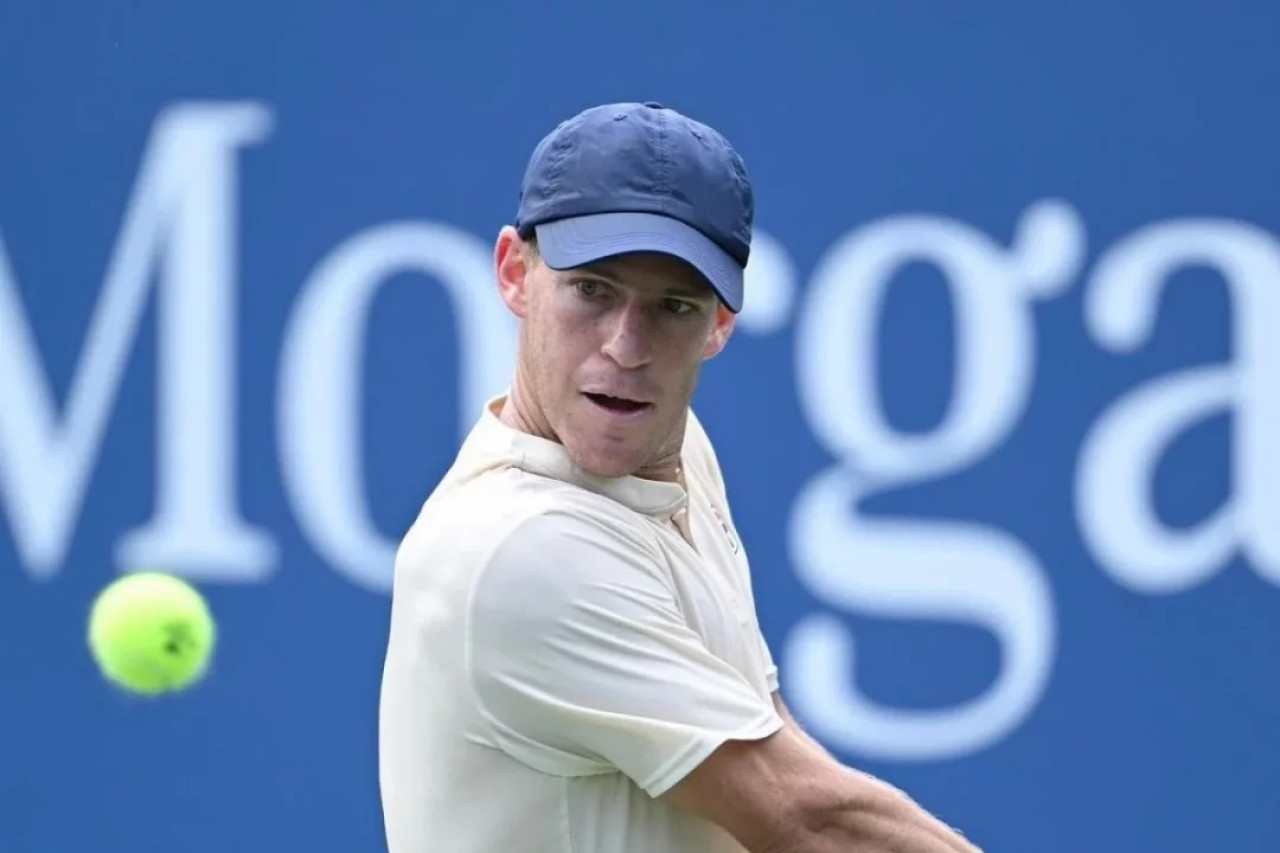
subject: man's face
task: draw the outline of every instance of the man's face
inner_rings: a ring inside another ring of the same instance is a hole
[[[591,266],[568,271],[552,270],[512,233],[504,230],[495,252],[503,299],[522,321],[516,383],[524,416],[539,433],[562,443],[577,465],[598,476],[647,475],[673,470],[678,461],[687,412],[702,362],[720,351],[732,330],[733,318],[698,272],[684,262],[661,253],[618,256]]]

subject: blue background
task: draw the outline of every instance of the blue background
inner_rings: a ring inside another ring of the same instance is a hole
[[[893,780],[992,852],[1273,850],[1280,827],[1277,715],[1280,594],[1244,557],[1225,560],[1205,583],[1168,595],[1148,595],[1115,581],[1081,537],[1072,485],[1085,433],[1117,399],[1153,377],[1233,357],[1232,301],[1213,270],[1189,267],[1171,278],[1151,341],[1128,355],[1106,351],[1085,331],[1082,284],[1105,249],[1148,225],[1189,217],[1280,227],[1278,7],[1260,2],[877,4],[731,2],[411,4],[225,2],[202,5],[111,0],[78,4],[8,0],[0,9],[0,233],[50,389],[65,402],[155,118],[178,102],[249,101],[271,110],[271,134],[239,155],[236,482],[240,511],[274,537],[280,556],[263,582],[203,584],[223,628],[214,674],[194,692],[153,702],[121,696],[98,679],[82,642],[89,601],[122,567],[113,556],[122,533],[150,519],[156,500],[156,310],[151,304],[131,353],[65,558],[52,578],[36,579],[20,557],[7,504],[0,542],[0,851],[375,851],[383,848],[376,775],[376,703],[389,600],[335,572],[298,523],[281,480],[275,418],[281,338],[302,283],[338,243],[391,220],[449,223],[487,243],[514,212],[518,182],[531,146],[559,120],[599,101],[658,99],[717,126],[741,149],[756,187],[759,226],[786,248],[800,293],[830,246],[853,229],[903,213],[927,213],[965,224],[1007,247],[1026,208],[1056,198],[1076,211],[1085,235],[1081,270],[1061,293],[1034,306],[1037,357],[1027,409],[991,452],[959,470],[878,493],[862,510],[906,519],[959,519],[1016,536],[1044,567],[1057,619],[1049,682],[1029,712],[994,743],[962,754],[907,761],[842,749],[841,758]],[[977,623],[889,618],[832,606],[798,580],[786,535],[794,499],[807,482],[840,460],[814,438],[796,389],[794,324],[739,330],[725,354],[708,365],[696,402],[726,469],[737,525],[752,557],[761,621],[781,663],[791,629],[808,614],[833,615],[858,638],[858,689],[886,704],[923,708],[952,706],[980,692],[1000,671],[999,643]],[[459,345],[444,290],[408,273],[381,288],[365,337],[361,451],[366,502],[383,535],[397,538],[451,458],[457,438]],[[916,263],[900,269],[878,322],[882,413],[902,433],[926,433],[942,422],[952,387],[955,312],[939,268]],[[1223,413],[1187,430],[1164,455],[1154,481],[1155,505],[1166,525],[1191,527],[1233,495],[1231,419]]]

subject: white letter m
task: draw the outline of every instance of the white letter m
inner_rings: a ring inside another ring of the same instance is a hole
[[[259,577],[275,563],[274,544],[264,532],[247,526],[237,510],[235,488],[235,325],[237,149],[267,136],[271,119],[264,106],[248,103],[181,104],[160,114],[155,124],[69,387],[64,411],[59,411],[21,302],[18,286],[2,240],[0,244],[0,503],[6,509],[20,561],[35,580],[54,577],[67,554],[110,413],[115,403],[153,281],[158,292],[157,481],[154,514],[147,524],[122,538],[116,556],[120,569],[147,566],[240,581]]]

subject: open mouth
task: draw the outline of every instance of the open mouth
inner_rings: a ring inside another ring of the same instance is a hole
[[[616,414],[629,414],[639,412],[650,407],[650,403],[602,394],[586,393],[585,396],[598,406]]]

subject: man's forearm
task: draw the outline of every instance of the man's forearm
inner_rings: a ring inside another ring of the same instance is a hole
[[[827,795],[805,798],[808,804],[805,814],[790,823],[792,830],[786,837],[780,837],[768,853],[915,853],[982,853],[958,833],[931,815],[898,789],[864,773],[846,768],[839,782],[823,782]]]
[[[784,722],[807,746],[823,755],[839,768],[837,779],[828,783],[831,795],[825,802],[820,796],[809,802],[823,802],[822,807],[805,816],[802,833],[783,841],[775,853],[820,853],[856,850],[860,853],[900,853],[980,853],[978,848],[967,842],[961,835],[918,805],[905,793],[885,781],[844,765],[819,741],[808,733],[792,716],[780,696],[775,696],[775,705]]]

